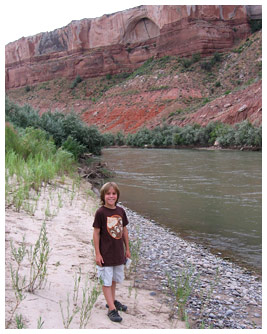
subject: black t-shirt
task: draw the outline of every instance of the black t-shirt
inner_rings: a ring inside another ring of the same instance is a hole
[[[110,209],[102,205],[96,212],[93,224],[93,227],[100,228],[100,252],[103,258],[104,262],[103,266],[114,266],[121,265],[125,263],[125,256],[123,238],[123,227],[128,224],[128,220],[125,212],[123,208],[116,206],[116,209]]]

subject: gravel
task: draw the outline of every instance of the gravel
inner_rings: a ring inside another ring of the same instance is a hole
[[[204,246],[182,239],[175,233],[151,220],[145,218],[120,204],[125,209],[129,222],[128,229],[131,243],[135,244],[135,240],[140,240],[139,261],[136,282],[137,286],[147,287],[155,293],[164,292],[166,296],[165,302],[169,302],[171,307],[175,307],[175,298],[169,293],[167,272],[173,283],[184,273],[191,273],[191,284],[193,288],[192,292],[188,298],[186,310],[191,328],[201,328],[204,324],[204,328],[249,329],[262,329],[262,284],[261,277],[218,256],[210,253]]]

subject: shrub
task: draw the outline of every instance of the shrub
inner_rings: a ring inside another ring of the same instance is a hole
[[[201,63],[201,68],[206,71],[211,71],[212,67],[212,66],[211,62],[207,61],[205,61]]]
[[[133,78],[138,75],[143,75],[148,74],[152,70],[154,65],[155,65],[154,57],[152,57],[147,60],[137,69],[129,76]]]
[[[119,131],[119,133],[118,131],[114,138],[114,141],[116,145],[121,146],[125,144],[125,136],[123,132]]]
[[[40,118],[40,127],[52,135],[54,140],[57,147],[61,146],[62,144],[66,139],[67,138],[67,134],[65,133],[63,125],[63,121],[65,116],[61,113],[57,111],[52,113],[53,112],[50,111],[43,113]]]
[[[184,68],[187,69],[192,65],[192,60],[188,58],[185,58],[181,60],[181,62]]]
[[[213,55],[212,60],[213,63],[218,62],[220,62],[222,60],[222,56],[219,52],[215,52]]]
[[[200,53],[195,53],[197,54],[193,54],[192,57],[192,62],[194,63],[198,62],[201,58],[201,57]]]
[[[194,54],[193,54],[191,58],[183,58],[179,60],[182,65],[184,69],[188,69],[192,66],[191,65],[197,62],[201,59],[201,55],[198,53]]]
[[[102,146],[111,146],[115,145],[115,135],[111,133],[105,133],[103,134],[102,135]]]
[[[259,19],[255,20],[250,20],[249,22],[251,30],[252,34],[253,33],[262,29],[262,19]]]
[[[21,107],[12,102],[7,98],[6,97],[5,104],[5,109],[6,121],[10,122],[19,127],[25,128],[29,126],[37,127],[39,126],[40,118],[38,112],[32,109],[29,105],[25,105]]]
[[[207,125],[205,129],[208,137],[208,143],[212,145],[214,145],[215,142],[217,138],[227,133],[230,126],[226,124],[218,122],[212,122]]]
[[[151,143],[151,132],[150,130],[146,128],[142,128],[137,132],[135,134],[129,135],[126,141],[128,145],[138,147],[143,147],[146,145],[150,145]]]
[[[62,148],[67,151],[73,154],[73,155],[76,160],[86,151],[86,147],[78,142],[78,141],[74,139],[70,136],[68,136],[67,140],[63,143]]]
[[[143,147],[146,145],[150,145],[154,147],[186,146],[207,146],[214,145],[215,141],[217,140],[221,146],[225,147],[234,146],[252,146],[261,147],[262,143],[262,128],[253,126],[249,122],[245,121],[236,125],[234,128],[230,125],[218,122],[210,123],[205,127],[201,127],[199,124],[187,125],[183,127],[171,126],[165,124],[162,126],[158,126],[151,130],[143,128],[134,134],[128,134],[126,141],[127,145],[135,147]]]
[[[234,136],[236,146],[260,146],[260,148],[262,144],[261,141],[261,128],[260,130],[254,127],[249,121],[246,120],[241,123],[237,124],[235,127],[235,138]]]
[[[208,60],[201,63],[201,67],[202,69],[207,71],[211,71],[212,67],[214,66],[216,62],[220,62],[222,59],[222,55],[220,53],[216,52],[215,52],[212,57],[212,58]]]
[[[70,135],[79,145],[84,146],[88,152],[98,155],[101,154],[101,149],[103,145],[103,137],[95,126],[89,126],[81,120],[79,116],[73,112],[68,114],[64,114],[58,111],[53,112],[49,111],[44,113],[40,116],[38,112],[29,106],[27,105],[20,107],[6,99],[6,120],[11,122],[15,125],[22,128],[32,127],[35,128],[39,128],[47,132],[47,137],[52,136],[57,147],[61,147]],[[82,151],[82,147],[80,147],[80,151]]]
[[[233,128],[229,128],[228,131],[220,135],[217,139],[218,143],[223,147],[227,147],[234,146],[235,144],[235,132]]]
[[[82,79],[78,74],[75,79],[72,83],[70,87],[72,89],[74,89],[81,81],[82,83]]]

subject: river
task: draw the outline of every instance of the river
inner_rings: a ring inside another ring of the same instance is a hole
[[[184,238],[206,246],[213,252],[241,265],[260,272],[262,264],[262,152],[205,150],[144,149],[116,148],[104,149],[101,158],[111,168],[117,173],[112,180],[118,183],[121,191],[120,201],[127,207],[173,231]]]

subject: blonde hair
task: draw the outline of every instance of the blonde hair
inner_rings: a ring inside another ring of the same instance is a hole
[[[105,195],[109,190],[111,187],[114,188],[114,189],[117,194],[117,199],[115,205],[116,205],[119,199],[120,193],[118,186],[115,182],[107,182],[101,187],[100,192],[100,197],[102,205],[105,205]]]

